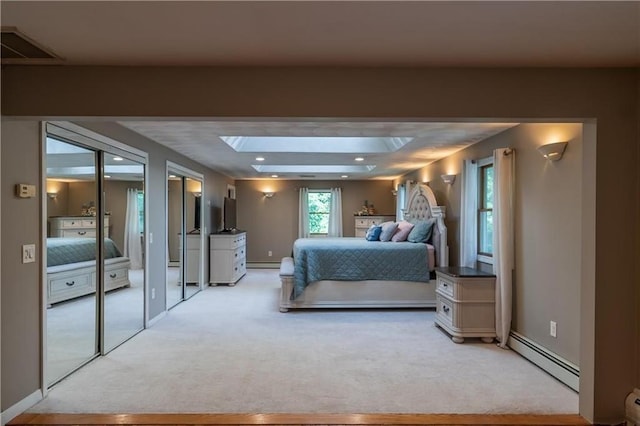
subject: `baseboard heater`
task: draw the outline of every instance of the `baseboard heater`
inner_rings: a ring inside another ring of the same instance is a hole
[[[561,357],[522,335],[516,332],[511,331],[508,342],[509,347],[539,367],[577,392],[579,391],[579,367]]]

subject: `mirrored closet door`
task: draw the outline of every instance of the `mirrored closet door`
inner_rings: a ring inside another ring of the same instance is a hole
[[[47,230],[46,245],[47,255],[44,296],[46,305],[46,384],[50,386],[99,354],[98,329],[98,299],[96,295],[96,278],[98,251],[98,232],[96,214],[98,205],[97,194],[97,151],[47,136],[45,157],[47,198],[46,203]]]
[[[47,195],[43,214],[47,219],[47,230],[44,239],[46,263],[43,267],[43,321],[46,334],[43,338],[43,380],[46,386],[51,386],[97,356],[105,354],[144,328],[145,296],[144,250],[145,206],[144,188],[146,153],[138,154],[121,149],[124,145],[111,141],[116,147],[88,136],[85,130],[64,122],[71,128],[59,127],[59,123],[47,123],[43,153]]]
[[[204,284],[203,269],[203,252],[202,248],[206,230],[202,223],[203,209],[202,202],[203,178],[196,173],[173,163],[167,163],[167,269],[166,278],[167,310],[184,300],[188,299],[201,290]]]
[[[167,260],[166,283],[166,306],[168,310],[173,307],[184,299],[183,283],[182,236],[184,233],[184,178],[179,171],[169,168],[167,178]]]
[[[110,226],[105,227],[104,252],[104,349],[108,351],[130,338],[144,327],[144,241],[145,211],[144,164],[116,153],[104,152],[104,179],[103,184],[105,219]]]
[[[185,178],[185,192],[184,196],[185,206],[185,212],[186,238],[184,250],[184,263],[185,285],[184,290],[186,299],[190,298],[200,290],[201,276],[201,258],[200,254],[201,238],[201,211],[202,181],[192,178]]]

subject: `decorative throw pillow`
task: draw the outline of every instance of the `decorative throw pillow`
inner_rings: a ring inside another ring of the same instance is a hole
[[[398,227],[391,239],[391,241],[395,242],[399,242],[406,241],[409,234],[411,232],[415,225],[409,222],[405,221],[400,221],[402,222],[398,222]]]
[[[407,241],[417,243],[425,243],[430,241],[432,236],[433,228],[435,222],[435,218],[430,218],[430,219],[419,221],[417,222],[407,237]]]
[[[388,221],[390,222],[385,222],[381,224],[380,225],[382,230],[380,236],[380,241],[390,241],[398,226],[398,224],[392,221]]]
[[[380,239],[380,235],[382,231],[382,230],[381,226],[373,225],[367,230],[365,237],[366,241],[377,241]]]

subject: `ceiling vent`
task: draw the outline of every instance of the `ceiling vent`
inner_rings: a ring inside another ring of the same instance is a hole
[[[315,178],[316,176],[317,175],[307,174],[300,174],[299,177],[304,179],[305,178]]]
[[[63,60],[50,50],[40,45],[20,32],[14,27],[2,27],[1,32],[1,60],[2,64],[57,64]]]

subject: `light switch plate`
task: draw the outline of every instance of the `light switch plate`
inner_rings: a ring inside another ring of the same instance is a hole
[[[28,244],[22,246],[22,262],[23,264],[27,263],[31,263],[35,262],[36,253],[35,244]]]

